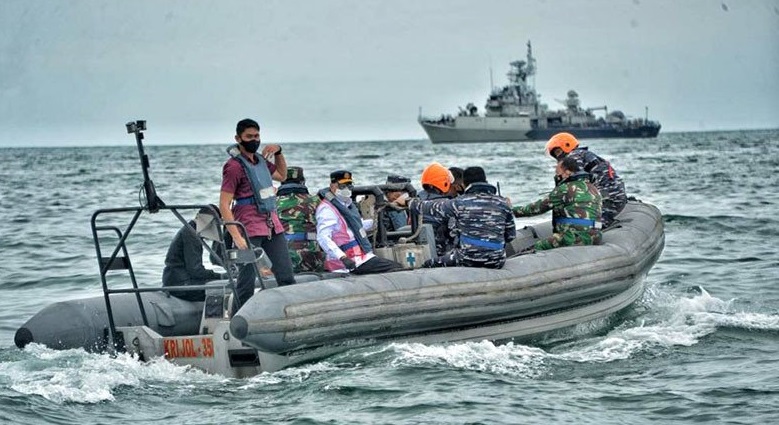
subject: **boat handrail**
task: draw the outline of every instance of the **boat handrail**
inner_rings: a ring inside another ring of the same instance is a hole
[[[189,204],[185,205],[167,205],[158,197],[149,173],[150,161],[143,148],[144,132],[146,128],[146,120],[136,120],[125,124],[127,133],[134,135],[138,149],[143,178],[142,190],[145,196],[145,203],[141,200],[141,206],[99,209],[91,215],[91,227],[108,319],[110,344],[106,344],[111,352],[124,347],[117,339],[117,332],[109,295],[121,293],[134,293],[144,325],[148,327],[149,323],[140,294],[144,292],[154,292],[169,291],[172,287],[139,288],[126,242],[144,210],[152,215],[162,211],[168,211],[174,215],[182,225],[196,236],[204,248],[208,251],[211,258],[220,259],[226,272],[229,283],[222,287],[232,289],[234,296],[237,300],[236,286],[235,265],[253,260],[257,266],[260,286],[264,289],[256,255],[250,241],[245,227],[238,221],[222,221],[216,207],[212,205]],[[221,255],[216,253],[179,212],[179,210],[199,210],[210,209],[217,225],[217,234]],[[249,246],[247,250],[228,250],[225,241],[225,230],[227,226],[237,226]],[[113,289],[108,287],[107,274],[112,270],[127,270],[133,288]],[[98,225],[98,218],[111,214],[133,214],[123,231],[115,225]],[[102,255],[100,235],[107,231],[112,233],[119,239],[108,257]],[[204,290],[214,285],[190,285],[184,291]],[[242,251],[251,251],[249,254]]]
[[[105,300],[109,324],[109,334],[111,344],[106,344],[112,349],[118,348],[116,341],[116,328],[111,305],[110,295],[122,293],[134,293],[144,325],[148,326],[148,320],[140,294],[144,292],[167,292],[173,290],[180,290],[189,291],[211,289],[216,285],[192,285],[184,288],[168,286],[163,287],[139,288],[126,242],[139,220],[144,210],[153,213],[143,206],[131,207],[100,209],[93,213],[91,220],[91,225],[100,275],[101,284]],[[233,264],[239,263],[239,256],[227,255],[228,251],[225,245],[225,227],[231,225],[238,226],[241,232],[246,236],[246,230],[240,222],[224,222],[216,217],[217,221],[217,231],[222,252],[218,253],[203,239],[198,236],[198,240],[209,253],[211,257],[221,260],[226,272],[228,284],[216,286],[235,291],[235,280]],[[161,204],[154,212],[169,211],[190,231],[197,234],[195,229],[191,227],[178,210],[201,210],[205,208],[214,208],[208,205],[167,205]],[[127,270],[132,288],[115,289],[109,288],[107,277],[108,273],[113,270]],[[109,215],[121,214],[126,215],[131,213],[132,217],[123,230],[114,225],[98,225],[98,220]],[[113,233],[118,239],[109,256],[104,256],[101,236],[107,231]],[[262,289],[264,287],[260,278]]]

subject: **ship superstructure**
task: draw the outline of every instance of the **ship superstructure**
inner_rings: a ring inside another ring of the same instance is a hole
[[[572,133],[579,138],[621,138],[656,137],[660,129],[660,123],[646,119],[629,119],[620,111],[609,112],[606,106],[582,108],[577,91],[568,90],[563,110],[550,110],[546,104],[541,103],[533,83],[536,70],[536,61],[532,54],[532,46],[528,41],[526,60],[517,60],[510,63],[507,86],[493,87],[486,102],[484,114],[479,114],[478,109],[473,103],[468,103],[465,108],[461,108],[456,116],[445,115],[435,118],[419,116],[419,121],[433,143],[469,143],[544,140],[559,132],[564,131]],[[603,109],[605,117],[598,117],[593,113]]]

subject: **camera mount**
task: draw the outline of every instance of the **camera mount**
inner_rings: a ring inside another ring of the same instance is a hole
[[[158,197],[153,183],[149,176],[149,157],[145,154],[142,140],[144,139],[143,131],[146,130],[146,120],[137,120],[132,122],[127,122],[126,127],[128,134],[134,134],[138,149],[144,180],[143,186],[146,202],[145,208],[151,213],[155,213],[159,211],[160,207],[166,204]]]

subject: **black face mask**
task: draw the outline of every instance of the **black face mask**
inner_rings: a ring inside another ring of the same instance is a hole
[[[260,144],[260,140],[247,141],[243,141],[242,139],[241,144],[247,152],[254,154],[259,148]]]

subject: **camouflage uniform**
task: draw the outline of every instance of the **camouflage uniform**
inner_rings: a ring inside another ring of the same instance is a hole
[[[591,175],[590,180],[598,189],[602,197],[602,218],[604,228],[609,226],[613,223],[615,216],[621,212],[627,202],[627,198],[624,183],[613,168],[608,161],[591,152],[585,147],[578,147],[572,151],[567,155],[576,159],[580,168]]]
[[[453,234],[456,228],[456,223],[451,204],[444,202],[450,199],[448,196],[422,190],[419,194],[419,201],[431,201],[429,202],[417,202],[415,209],[411,209],[411,205],[408,206],[411,211],[422,215],[421,224],[431,224],[435,235],[436,255],[440,256],[454,248],[454,242]]]
[[[545,250],[560,247],[576,245],[592,245],[600,243],[602,236],[600,229],[596,228],[601,216],[601,196],[595,185],[588,180],[587,172],[580,171],[562,181],[544,198],[528,205],[513,208],[514,215],[518,217],[534,216],[552,210],[553,214],[553,229],[554,233],[551,237],[536,242],[534,246],[535,250]],[[576,219],[590,220],[592,224],[581,224],[563,223],[567,219]]]
[[[427,201],[414,200],[409,203],[409,209],[417,213],[422,212],[433,216],[442,223],[448,223],[450,219],[454,219],[457,244],[455,248],[425,265],[429,267],[458,266],[496,268],[502,268],[506,260],[505,245],[516,237],[516,229],[511,210],[506,199],[497,195],[495,187],[486,183],[473,183],[465,193],[457,198]]]
[[[319,196],[309,195],[307,190],[290,190],[290,186],[306,188],[300,185],[292,185],[284,183],[277,193],[277,208],[280,220],[284,223],[290,257],[293,264],[294,273],[307,272],[324,272],[324,255],[316,240],[316,226],[315,211],[320,202]]]

